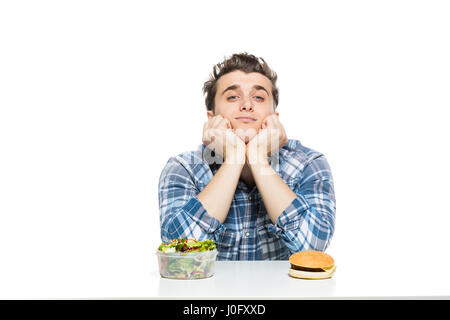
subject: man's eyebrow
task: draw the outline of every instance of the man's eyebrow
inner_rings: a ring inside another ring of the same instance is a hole
[[[268,91],[262,86],[258,85],[255,85],[253,88],[257,90],[264,90],[267,94],[268,95],[269,95]]]
[[[241,87],[238,85],[232,85],[228,87],[222,92],[222,95],[226,93],[225,92],[229,91],[230,90],[235,90]]]
[[[235,90],[241,87],[238,85],[232,85],[228,87],[222,92],[222,96],[226,92],[230,90]],[[263,90],[269,95],[268,91],[262,86],[260,85],[254,85],[253,88],[257,90]]]

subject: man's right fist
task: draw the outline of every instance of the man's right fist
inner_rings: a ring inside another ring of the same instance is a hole
[[[216,157],[218,156],[222,158],[224,162],[237,164],[241,164],[245,163],[245,159],[246,147],[244,141],[236,135],[233,131],[229,120],[220,115],[218,115],[208,119],[203,126],[203,135],[202,140],[203,144],[211,150],[215,152]]]

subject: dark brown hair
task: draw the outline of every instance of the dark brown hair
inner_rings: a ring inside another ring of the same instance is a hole
[[[238,54],[234,54],[229,58],[225,57],[224,61],[215,65],[208,81],[204,82],[203,91],[205,95],[205,103],[208,111],[214,111],[214,101],[217,89],[217,82],[221,76],[234,71],[239,70],[246,73],[257,72],[267,77],[272,82],[272,94],[274,101],[274,108],[277,107],[279,99],[279,91],[276,85],[277,75],[274,71],[271,70],[262,57],[258,58],[246,52]]]

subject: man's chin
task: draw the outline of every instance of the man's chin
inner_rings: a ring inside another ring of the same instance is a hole
[[[252,138],[258,134],[259,130],[260,129],[254,128],[235,128],[233,130],[236,135],[247,144]]]

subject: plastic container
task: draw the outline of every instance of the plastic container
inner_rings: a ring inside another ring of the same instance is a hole
[[[208,278],[214,275],[215,269],[215,262],[217,254],[217,249],[208,251],[184,253],[186,252],[165,253],[165,252],[158,250],[156,253],[158,259],[160,275],[165,278],[176,279],[183,279],[187,280]]]

